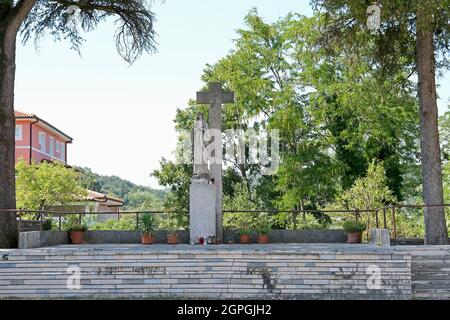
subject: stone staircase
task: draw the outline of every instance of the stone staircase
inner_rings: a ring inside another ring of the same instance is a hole
[[[412,258],[412,285],[413,299],[425,299],[446,300],[450,299],[450,249],[447,247],[443,247],[439,249],[431,249],[428,247],[427,251],[423,250],[416,250],[411,252]]]
[[[45,248],[17,250],[0,250],[0,299],[94,299],[98,298],[115,299],[147,298],[220,299],[411,299],[411,255],[401,252],[397,253],[390,248],[380,248],[365,246],[337,245],[310,246],[302,245],[245,245],[194,246],[184,245],[173,246],[161,245],[144,246],[136,245],[103,245],[61,246]],[[382,272],[381,288],[368,288],[368,279],[371,275],[367,269],[374,265],[378,266]],[[76,273],[78,269],[80,289],[67,286],[76,284]]]

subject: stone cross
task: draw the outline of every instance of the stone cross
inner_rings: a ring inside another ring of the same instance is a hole
[[[222,104],[229,103],[234,103],[234,93],[225,91],[223,89],[221,83],[213,82],[209,84],[208,91],[197,92],[197,104],[209,104],[209,129],[222,132]],[[222,200],[222,161],[219,163],[210,163],[210,174],[215,184],[216,200],[216,232],[217,240],[223,241],[223,223]],[[220,148],[215,156],[222,158],[222,149]],[[222,146],[222,141],[220,141],[220,146]]]

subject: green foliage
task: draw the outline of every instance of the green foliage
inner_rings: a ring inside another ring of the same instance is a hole
[[[82,224],[72,224],[66,227],[68,228],[66,230],[69,232],[76,231],[80,231],[85,232],[89,229],[88,228],[86,225]]]
[[[192,174],[192,165],[188,165],[181,163],[176,163],[162,159],[160,162],[160,169],[156,170],[151,175],[156,178],[161,186],[170,188],[170,192],[164,201],[164,207],[170,211],[186,211],[189,206],[189,187]]]
[[[337,198],[337,202],[343,207],[355,210],[370,209],[376,209],[381,208],[387,204],[393,202],[395,199],[392,194],[387,185],[387,181],[383,165],[382,163],[372,162],[369,166],[366,177],[358,178],[350,189],[342,192]]]
[[[97,221],[95,215],[89,215],[82,220],[88,225],[90,230],[108,230],[129,231],[133,231],[137,229],[136,222],[136,217],[133,215],[121,215],[120,219],[109,219],[103,222]]]
[[[144,211],[148,210],[149,211],[158,211],[163,209],[163,196],[151,191],[132,191],[125,196],[125,200],[126,204],[124,208],[125,210]]]
[[[162,209],[162,202],[166,195],[166,191],[153,189],[148,187],[140,186],[116,176],[105,176],[94,173],[88,168],[75,167],[77,171],[82,173],[80,180],[81,184],[84,188],[112,196],[114,196],[124,200],[124,206],[126,210],[150,210],[154,211]]]
[[[323,14],[324,20],[322,25],[323,37],[323,44],[333,53],[334,48],[346,45],[352,46],[352,52],[358,52],[360,58],[370,62],[373,67],[379,70],[381,77],[401,71],[412,74],[415,68],[417,39],[416,31],[417,25],[417,12],[421,12],[425,15],[430,14],[433,18],[426,21],[425,29],[432,31],[434,36],[437,63],[438,67],[449,68],[448,57],[449,50],[448,41],[448,33],[450,29],[448,22],[450,13],[448,0],[422,0],[406,1],[398,0],[382,3],[382,23],[380,32],[370,32],[366,26],[367,18],[366,10],[370,2],[355,0],[311,0],[312,7]]]
[[[351,233],[362,232],[366,230],[366,225],[364,222],[355,220],[347,220],[342,223],[343,228],[346,233]]]
[[[52,226],[53,222],[52,219],[47,219],[43,222],[42,229],[44,231],[48,231],[52,230]]]
[[[158,221],[155,215],[147,213],[146,213],[139,216],[138,230],[143,233],[146,234],[152,233],[155,229],[157,225]]]
[[[267,213],[260,213],[257,217],[255,223],[254,222],[255,228],[255,230],[261,235],[268,234],[272,228],[272,217]]]
[[[185,228],[186,227],[186,223],[176,214],[172,213],[165,213],[161,218],[159,224],[160,229],[165,230],[166,230],[170,233],[174,233],[181,228]]]
[[[420,192],[419,145],[419,116],[415,82],[410,80],[409,56],[396,58],[402,67],[381,76],[371,59],[360,58],[370,55],[378,47],[378,38],[356,30],[353,36],[365,46],[356,47],[350,42],[335,43],[331,47],[323,37],[322,27],[330,17],[319,14],[309,18],[293,13],[273,23],[266,23],[255,10],[251,10],[245,18],[246,27],[239,30],[231,52],[216,63],[206,66],[202,79],[206,83],[212,81],[222,82],[225,88],[235,92],[236,103],[223,105],[223,130],[253,128],[258,132],[268,129],[280,129],[280,167],[275,176],[261,176],[262,166],[247,163],[238,163],[236,154],[225,153],[224,210],[269,210],[273,209],[294,210],[323,208],[338,199],[336,206],[357,207],[378,206],[395,201],[415,199]],[[171,188],[170,200],[171,208],[187,208],[192,167],[163,160],[155,175],[163,186]],[[296,220],[291,213],[281,213],[271,217],[272,228],[325,228],[330,226],[331,218],[323,213],[306,214]],[[187,108],[177,110],[175,123],[181,138],[182,130],[191,130],[196,113],[200,111],[207,115],[207,108],[190,100]],[[225,213],[224,225],[229,228],[245,229],[254,228],[255,217],[238,213]],[[377,170],[373,178],[373,162],[384,164],[383,176],[380,181]],[[366,184],[377,191],[374,196],[362,191]],[[225,148],[227,152],[236,141],[225,138]],[[244,150],[247,157],[250,152],[248,146]],[[369,172],[370,178],[362,178]]]
[[[439,117],[439,128],[441,145],[442,157],[445,162],[446,162],[450,161],[450,111],[446,111],[443,115]]]
[[[30,210],[47,210],[54,206],[62,206],[71,202],[81,200],[86,195],[86,191],[82,188],[79,182],[79,175],[76,171],[66,168],[62,164],[54,163],[28,164],[23,161],[19,161],[16,166],[16,195],[17,207]]]
[[[84,40],[81,33],[91,31],[101,22],[113,17],[116,26],[115,39],[117,50],[121,57],[131,64],[144,52],[152,53],[156,51],[155,32],[153,28],[155,19],[154,13],[149,9],[152,1],[138,0],[116,0],[112,1],[94,0],[76,2],[57,0],[55,1],[37,1],[21,28],[22,36],[24,43],[32,39],[39,41],[44,35],[49,34],[53,36],[55,40],[68,40],[72,48],[78,50]],[[71,5],[76,5],[81,9],[78,26],[68,22],[68,15],[65,10]]]

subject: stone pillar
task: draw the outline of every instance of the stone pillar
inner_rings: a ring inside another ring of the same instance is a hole
[[[389,230],[387,229],[378,229],[374,228],[370,230],[371,234],[371,244],[374,244],[378,246],[390,246],[390,239]]]
[[[194,244],[198,243],[200,237],[204,237],[205,241],[208,236],[212,236],[216,237],[216,194],[215,185],[213,184],[194,180],[190,186],[190,243]]]

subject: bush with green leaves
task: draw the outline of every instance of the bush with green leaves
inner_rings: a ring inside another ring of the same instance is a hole
[[[392,203],[396,200],[387,184],[387,179],[384,167],[382,162],[378,162],[372,161],[369,166],[365,177],[359,178],[355,181],[352,187],[346,191],[342,191],[340,195],[336,199],[341,208],[346,208],[354,210],[371,209],[383,208],[387,204]]]
[[[67,227],[67,229],[68,232],[84,232],[88,230],[88,227],[86,225],[82,224],[73,224]]]
[[[182,225],[180,225],[180,222],[176,214],[172,213],[165,213],[160,219],[160,228],[169,232],[167,233],[174,233],[182,227]]]
[[[52,230],[52,226],[53,222],[52,219],[47,219],[43,221],[42,226],[42,230],[44,231],[48,231]]]
[[[140,215],[138,221],[138,229],[141,233],[146,234],[151,234],[156,228],[158,224],[158,221],[156,216],[152,214],[148,213],[143,213],[145,214]]]
[[[248,233],[257,228],[255,227],[257,216],[257,213],[241,212],[233,212],[224,214],[224,228],[234,230],[238,230],[242,233]]]
[[[351,233],[364,232],[366,229],[366,225],[364,222],[357,220],[345,220],[342,224],[343,228],[346,233]]]
[[[261,235],[265,235],[269,233],[272,228],[272,224],[273,224],[272,220],[269,214],[267,213],[260,213],[256,218],[254,224],[255,230]]]
[[[48,163],[44,162],[39,164],[28,164],[22,160],[16,164],[16,189],[17,207],[30,210],[47,210],[52,207],[57,206],[62,206],[78,200],[83,199],[88,192],[82,188],[79,181],[80,175],[75,170],[67,168],[63,165],[58,163]]]

